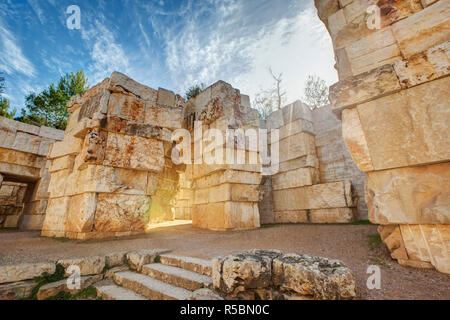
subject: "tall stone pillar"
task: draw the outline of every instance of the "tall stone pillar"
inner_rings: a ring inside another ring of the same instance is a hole
[[[410,266],[429,268],[434,267],[441,272],[450,273],[450,137],[449,133],[450,69],[450,2],[445,0],[433,1],[413,1],[405,0],[381,2],[358,0],[315,0],[319,15],[332,36],[340,82],[330,87],[330,98],[334,112],[341,118],[344,140],[359,169],[369,174],[365,184],[369,218],[373,223],[380,224],[379,231],[383,240],[399,263]]]
[[[245,136],[246,130],[253,129],[257,139],[259,124],[258,116],[256,110],[250,108],[249,96],[241,95],[239,91],[223,81],[219,81],[206,89],[187,103],[188,116],[194,144],[194,150],[192,172],[194,193],[192,213],[193,226],[219,231],[252,229],[260,227],[260,221],[258,203],[261,197],[261,190],[260,185],[262,177],[258,151],[258,143],[251,144],[249,138]],[[213,163],[208,164],[206,157],[210,157],[214,152],[207,151],[210,143],[215,143],[222,153],[222,157],[214,154],[215,159]],[[208,140],[208,129],[217,129],[224,141]],[[201,121],[203,138],[195,134],[195,123],[199,126]],[[233,132],[238,135],[231,136],[230,130],[243,130],[241,136],[238,131]],[[237,161],[239,153],[243,156],[242,162]],[[232,155],[232,161],[228,161],[227,152]],[[200,143],[201,147],[196,155],[195,149]]]
[[[50,198],[42,231],[42,236],[64,237],[83,240],[87,239],[126,236],[143,233],[149,223],[173,220],[172,205],[176,191],[178,175],[170,159],[172,144],[171,135],[172,131],[182,127],[184,107],[184,100],[178,95],[163,89],[155,90],[140,84],[122,74],[115,72],[110,77],[81,95],[71,99],[68,106],[70,114],[64,140],[54,144],[49,155],[51,162],[49,170],[51,174],[49,190]]]

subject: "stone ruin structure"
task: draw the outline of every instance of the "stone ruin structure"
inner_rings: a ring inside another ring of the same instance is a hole
[[[68,105],[70,116],[65,133],[44,127],[40,128],[0,118],[0,182],[0,226],[18,226],[22,229],[42,229],[42,235],[85,240],[143,234],[150,224],[177,219],[192,220],[193,226],[218,231],[254,229],[269,223],[344,223],[367,218],[379,225],[380,236],[395,258],[403,265],[436,269],[450,274],[449,183],[448,87],[449,57],[448,49],[450,5],[448,1],[402,0],[392,2],[357,0],[316,0],[317,12],[332,36],[340,81],[330,89],[331,106],[312,111],[298,100],[260,121],[247,96],[223,81],[217,82],[189,101],[168,90],[148,88],[117,72],[80,96],[73,97]],[[223,154],[213,154],[217,158],[226,157],[229,148],[232,155],[244,154],[244,163],[221,164],[202,162],[215,145],[225,146]],[[255,147],[249,136],[225,135],[228,130],[269,129],[266,148]],[[367,8],[375,3],[380,10],[380,29],[369,27]],[[224,134],[227,138],[220,142],[206,135],[213,128]],[[173,154],[191,159],[190,163],[180,164],[173,161]],[[172,136],[183,128],[193,139],[182,136]],[[193,152],[188,155],[177,147],[180,142]],[[271,157],[270,151],[279,149],[279,159]],[[203,141],[203,148],[196,150],[194,145]],[[278,168],[268,174],[267,169]],[[250,165],[249,159],[258,159]]]
[[[64,132],[56,129],[45,127],[38,127],[0,117],[0,227],[9,228],[19,227],[24,230],[41,230],[48,202],[48,192],[50,177],[47,155],[50,147],[55,141],[64,139]]]
[[[330,88],[330,98],[333,111],[342,121],[342,130],[345,143],[359,169],[368,175],[365,185],[370,222],[380,225],[379,230],[383,241],[400,264],[426,268],[434,267],[441,272],[450,273],[450,148],[449,123],[450,80],[449,76],[450,2],[445,0],[410,0],[388,1],[354,0],[315,0],[316,7],[332,38],[340,81]],[[380,11],[379,28],[371,27],[375,17],[366,12],[370,5],[376,5]]]

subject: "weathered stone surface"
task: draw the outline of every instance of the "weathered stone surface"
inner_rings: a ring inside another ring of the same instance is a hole
[[[162,142],[152,139],[148,139],[140,137],[124,135],[112,133],[108,133],[106,153],[104,164],[108,166],[144,170],[149,170],[159,172],[163,169],[164,163],[164,151]]]
[[[448,102],[450,98],[450,93],[447,89],[450,85],[450,77],[441,79],[426,83],[361,105],[357,107],[362,129],[364,133],[375,170],[422,164],[450,160],[450,151],[448,147],[450,143],[447,125],[450,120],[448,110]],[[344,119],[343,128],[346,124]]]
[[[189,296],[187,300],[196,300],[200,301],[217,300],[224,300],[224,298],[217,293],[207,288],[203,288],[195,291]]]
[[[36,263],[32,264],[8,265],[0,266],[0,283],[6,283],[15,282],[32,279],[36,277],[40,276],[45,272],[52,274],[55,272],[56,267],[54,263]]]
[[[92,229],[96,213],[97,203],[97,195],[94,193],[86,193],[71,197],[69,201],[68,208],[67,216],[64,230],[67,232],[90,232]]]
[[[73,155],[78,153],[81,151],[83,143],[83,139],[77,138],[72,136],[66,135],[62,141],[59,141],[53,144],[50,152],[49,157],[51,159],[62,157],[68,155]]]
[[[94,275],[101,274],[105,266],[105,257],[99,256],[93,256],[91,257],[76,258],[68,259],[64,259],[58,260],[58,264],[62,265],[66,270],[66,276],[71,276],[67,272],[67,268],[71,266],[78,266],[80,269],[80,274],[84,276],[87,275]]]
[[[305,223],[309,222],[308,214],[308,210],[293,210],[291,211],[275,211],[274,214],[274,222],[277,223]]]
[[[361,122],[357,108],[343,110],[342,116],[342,132],[345,143],[353,159],[361,171],[371,171],[374,169],[368,147],[366,138],[363,131]]]
[[[145,112],[145,101],[133,95],[126,95],[117,93],[113,93],[110,97],[108,107],[108,115],[113,116],[118,116],[125,119],[132,121],[139,122],[144,122]]]
[[[129,92],[140,98],[144,100],[152,101],[156,101],[157,95],[157,91],[149,87],[142,85],[122,74],[118,72],[113,72],[110,77],[109,85],[108,89],[113,92],[117,92],[121,93],[125,92]]]
[[[27,297],[31,294],[34,287],[38,284],[32,280],[28,281],[24,281],[5,284],[0,285],[0,300],[20,300]]]
[[[260,199],[260,185],[235,184],[231,184],[227,183],[216,186],[212,186],[208,188],[202,189],[196,189],[194,193],[194,204],[200,204],[213,203],[227,201],[235,201],[258,202]]]
[[[401,51],[404,57],[409,57],[417,53],[424,51],[429,48],[443,42],[448,41],[450,34],[450,21],[447,19],[450,14],[450,3],[447,1],[438,1],[438,2],[403,20],[398,22],[392,26],[393,33],[399,45]]]
[[[243,297],[249,299],[254,299],[256,293],[261,299],[269,299],[293,296],[304,299],[308,298],[321,299],[353,299],[356,295],[355,279],[351,271],[339,261],[324,258],[293,254],[284,254],[277,250],[252,250],[213,259],[213,271],[212,275],[214,289],[225,294],[230,298]]]
[[[151,213],[151,198],[147,196],[126,195],[116,194],[98,194],[96,210],[94,221],[94,231],[100,232],[113,232],[132,231],[145,230],[145,226],[149,220]]]
[[[273,190],[279,190],[293,188],[297,187],[308,186],[319,183],[319,170],[312,168],[299,168],[299,169],[277,174],[272,177],[272,186]]]
[[[166,249],[153,249],[151,250],[146,250],[135,252],[131,252],[127,253],[126,258],[129,265],[132,270],[134,270],[141,271],[142,267],[147,264],[154,263],[156,258],[157,257],[162,254],[170,252],[172,250]]]
[[[220,202],[218,203],[211,203],[199,205],[195,205],[192,210],[192,224],[197,227],[213,230],[221,231],[232,230],[244,230],[258,228],[260,227],[260,220],[258,207],[258,203],[246,202]]]
[[[399,225],[385,225],[383,226],[381,225],[377,228],[383,242],[389,250],[393,259],[399,259],[408,260],[408,256],[405,247]]]
[[[346,299],[353,299],[356,295],[356,288],[355,279],[350,269],[345,266],[342,262],[319,257],[312,257],[307,255],[287,254],[273,259],[273,281],[275,285],[285,290],[291,290],[301,295],[307,296],[311,296],[315,299],[325,299],[329,300]]]
[[[314,140],[314,136],[303,132],[298,134],[288,137],[278,142],[272,142],[272,147],[274,144],[276,149],[277,147],[279,151],[279,162],[283,162],[309,155],[316,155],[315,145]]]
[[[214,258],[212,262],[212,276],[214,288],[224,292],[227,294],[235,295],[242,291],[249,289],[263,288],[270,286],[272,279],[272,260],[282,254],[279,250],[252,250],[238,254],[225,257]]]
[[[353,199],[353,195],[351,191],[351,182],[336,182],[334,183],[320,184],[316,185],[290,189],[282,190],[276,190],[273,192],[274,198],[274,211],[290,211],[295,210],[318,209],[351,207],[355,206]]]
[[[391,93],[398,92],[401,88],[399,81],[392,65],[385,65],[383,66],[366,72],[339,82],[330,87],[330,99],[333,111],[340,113],[343,109],[353,107],[357,105]]]
[[[399,225],[409,259],[415,261],[429,262],[439,271],[445,273],[450,274],[450,225]]]
[[[105,256],[105,263],[106,267],[110,268],[113,267],[120,266],[124,264],[126,260],[126,256],[127,252],[118,252],[114,253],[111,253]]]
[[[145,107],[145,123],[174,130],[182,127],[184,120],[183,118],[184,114],[184,110],[181,108],[158,104],[153,102],[148,102]]]
[[[37,295],[38,300],[44,300],[50,297],[56,296],[59,292],[67,292],[73,294],[78,293],[85,289],[91,285],[102,280],[104,275],[98,274],[100,275],[88,276],[84,276],[80,278],[80,288],[76,289],[69,289],[67,285],[68,280],[66,279],[59,281],[47,284],[39,288]]]
[[[120,266],[114,267],[105,272],[104,278],[108,280],[112,280],[114,278],[114,274],[120,272],[128,271],[129,269],[129,267],[125,265]]]
[[[379,224],[450,224],[450,194],[447,189],[450,182],[450,163],[430,165],[375,172],[369,172],[366,187],[366,197],[369,207],[369,217],[372,222]]]
[[[309,217],[309,221],[312,223],[350,223],[356,221],[358,216],[357,213],[356,208],[332,208],[330,209],[316,209],[310,210]]]
[[[404,60],[396,62],[394,65],[395,70],[400,82],[403,86],[410,87],[442,77],[449,74],[450,66],[450,43],[448,40],[447,42],[440,44],[420,53],[414,55]]]

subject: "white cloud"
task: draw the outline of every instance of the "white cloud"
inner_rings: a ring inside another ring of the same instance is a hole
[[[0,53],[0,69],[4,71],[9,74],[16,73],[14,72],[20,73],[29,77],[33,77],[35,74],[35,69],[33,65],[24,55],[20,46],[15,42],[15,38],[11,32],[1,25],[0,26]]]
[[[253,98],[258,92],[271,86],[273,81],[267,69],[271,66],[276,73],[283,73],[283,85],[287,93],[287,99],[291,101],[301,98],[303,94],[303,84],[309,74],[314,74],[323,78],[330,84],[338,80],[334,67],[334,56],[331,42],[325,28],[312,5],[284,7],[282,11],[278,11],[278,2],[267,2],[258,6],[253,2],[231,0],[226,3],[211,0],[210,10],[195,7],[182,17],[185,21],[182,29],[165,29],[166,55],[166,63],[172,75],[172,79],[177,90],[184,92],[184,89],[196,82],[212,83],[220,79],[228,82]]]
[[[37,0],[28,0],[28,4],[30,5],[42,24],[45,24],[46,20],[45,15],[42,9],[39,5]]]
[[[86,42],[87,47],[89,48],[92,61],[89,65],[88,68],[90,82],[97,83],[110,75],[114,71],[120,71],[126,73],[129,71],[129,60],[121,45],[116,42],[114,34],[101,23],[96,20],[94,27],[88,30],[84,29],[82,31],[82,37]]]

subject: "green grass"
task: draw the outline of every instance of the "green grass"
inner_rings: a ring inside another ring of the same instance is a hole
[[[8,228],[0,227],[0,231],[14,231],[19,229],[16,228]]]
[[[278,224],[269,224],[267,225],[263,225],[259,228],[263,229],[267,229],[272,228],[280,225]]]
[[[358,221],[351,223],[349,224],[351,225],[374,225],[368,220],[360,220],[362,221]]]
[[[90,286],[76,294],[72,294],[68,292],[63,291],[52,297],[47,298],[46,300],[84,300],[89,299],[89,300],[93,299],[97,299],[97,293],[95,288],[91,286]]]
[[[56,282],[64,279],[65,270],[63,266],[57,263],[55,271],[52,275],[46,272],[45,272],[39,277],[35,277],[34,280],[37,284],[32,290],[31,294],[27,297],[26,297],[22,300],[37,300],[37,294],[40,288],[46,284]]]
[[[372,250],[380,248],[381,246],[382,241],[380,235],[378,234],[368,235],[368,244],[370,249]]]

